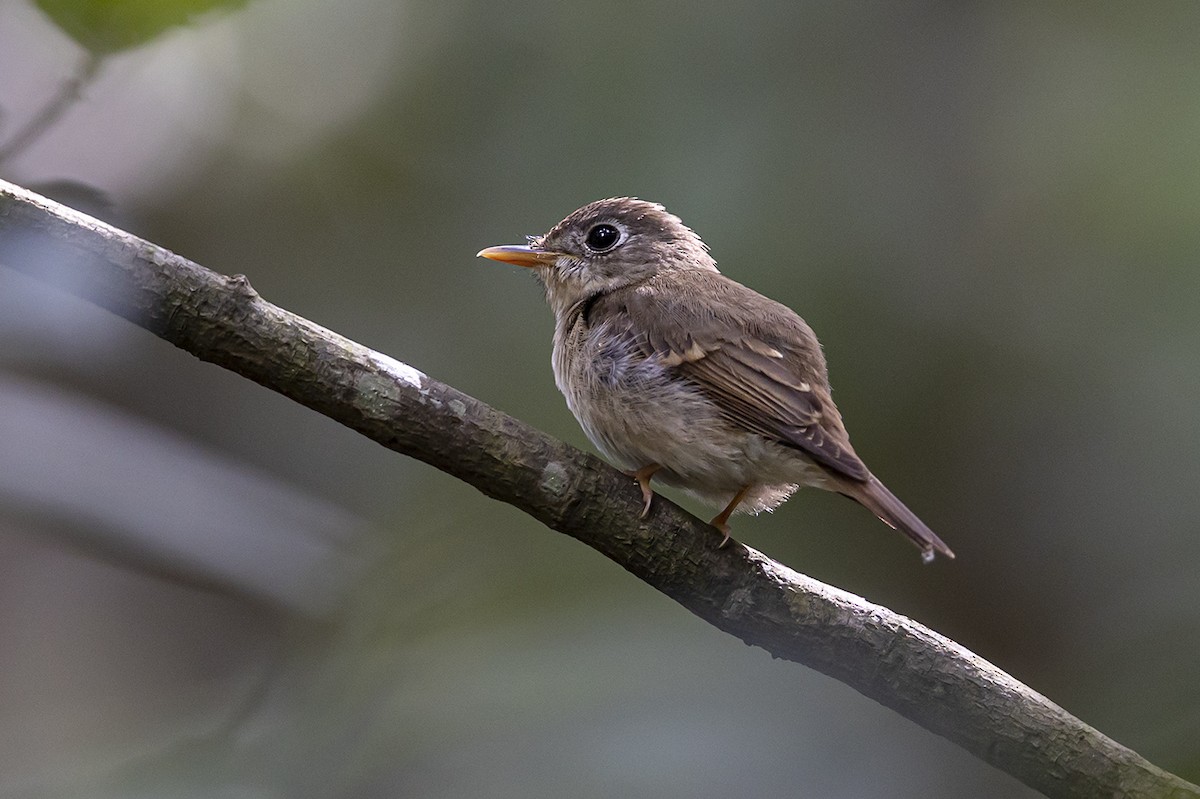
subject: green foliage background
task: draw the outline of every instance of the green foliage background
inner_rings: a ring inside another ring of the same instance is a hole
[[[581,203],[623,193],[661,201],[704,237],[724,272],[798,310],[823,338],[839,405],[863,458],[960,556],[926,569],[903,540],[839,497],[802,493],[773,515],[738,521],[734,535],[793,567],[915,617],[982,655],[1160,766],[1200,781],[1200,534],[1200,256],[1200,62],[1196,4],[810,3],[303,2],[106,4],[0,3],[0,142],[50,96],[88,50],[106,57],[82,98],[34,145],[0,166],[3,178],[56,188],[119,224],[221,272],[244,273],[267,299],[394,356],[581,447],[589,446],[554,388],[549,365],[551,317],[529,276],[472,258],[478,249],[543,231]],[[1029,797],[1033,792],[836,683],[726,638],[586,550],[429,468],[403,460],[252,384],[192,359],[122,322],[0,268],[0,398],[28,390],[39,402],[0,401],[0,545],[0,796],[598,796]],[[114,414],[144,427],[169,458],[92,439]],[[56,446],[23,437],[60,400],[78,422]],[[202,482],[189,469],[203,461],[225,477]],[[135,540],[116,518],[155,532]],[[52,477],[64,487],[30,500]]]
[[[37,0],[37,5],[63,31],[84,47],[96,54],[109,54],[146,43],[173,27],[188,24],[204,13],[217,9],[233,9],[245,5],[245,0]]]

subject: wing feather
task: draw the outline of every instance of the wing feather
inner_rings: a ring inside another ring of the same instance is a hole
[[[661,291],[652,281],[613,298],[627,314],[647,357],[653,357],[693,382],[716,403],[725,417],[735,425],[804,452],[827,468],[858,481],[866,481],[870,473],[854,452],[829,391],[824,359],[814,333],[793,311],[723,277],[717,281],[716,297],[711,296],[711,283],[704,302],[683,300],[676,285]]]

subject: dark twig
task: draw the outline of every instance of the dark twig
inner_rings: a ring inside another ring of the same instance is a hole
[[[642,498],[627,476],[451,387],[262,300],[242,276],[224,277],[152,244],[8,184],[0,183],[0,263],[58,284],[130,320],[204,360],[219,364],[332,418],[390,448],[424,461],[596,549],[713,625],[774,654],[829,674],[1052,797],[1200,797],[1199,788],[1154,766],[964,648],[905,617],[797,573],[745,546],[716,549],[712,528],[662,500],[646,520],[639,519]]]
[[[32,117],[10,137],[8,141],[0,146],[0,165],[4,164],[37,140],[57,122],[61,117],[81,96],[84,89],[95,77],[103,61],[103,56],[89,52],[84,57],[73,75],[61,85],[58,92]]]

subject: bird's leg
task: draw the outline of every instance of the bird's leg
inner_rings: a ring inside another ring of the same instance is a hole
[[[643,508],[639,518],[644,520],[649,512],[653,497],[653,492],[650,486],[651,477],[662,468],[660,464],[654,463],[650,463],[635,471],[626,473],[635,479],[641,489],[643,500]]]
[[[724,548],[730,539],[730,527],[728,523],[729,518],[748,493],[750,486],[745,486],[738,491],[730,502],[723,511],[711,520],[710,524],[716,528],[722,533],[724,537],[718,548]]]

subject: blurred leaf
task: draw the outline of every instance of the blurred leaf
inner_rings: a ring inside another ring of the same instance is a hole
[[[36,0],[36,4],[66,33],[90,51],[99,55],[107,54],[141,45],[173,26],[186,25],[203,13],[219,8],[233,8],[243,6],[247,0]]]

